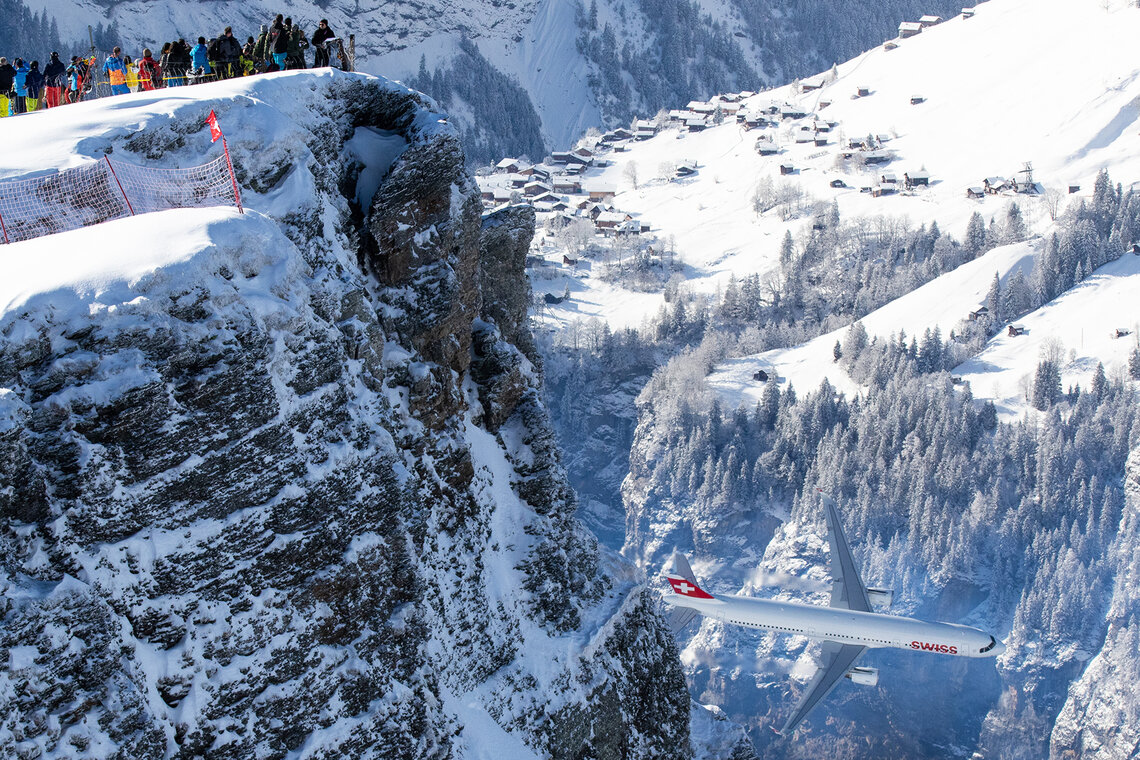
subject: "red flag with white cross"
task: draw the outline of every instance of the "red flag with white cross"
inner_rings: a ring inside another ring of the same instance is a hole
[[[211,110],[205,122],[210,127],[211,137],[211,143],[215,142],[223,137],[223,134],[218,123],[217,117],[214,111]]]

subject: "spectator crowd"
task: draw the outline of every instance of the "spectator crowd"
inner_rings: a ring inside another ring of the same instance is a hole
[[[126,55],[116,46],[99,67],[96,56],[82,57],[73,55],[66,66],[57,52],[53,52],[41,71],[39,60],[27,64],[23,58],[8,59],[0,55],[0,117],[36,111],[107,94],[98,87],[105,84],[114,95],[172,87],[288,69],[307,68],[306,50],[314,49],[313,68],[329,66],[332,46],[338,39],[325,20],[321,20],[311,39],[290,19],[278,14],[271,25],[262,25],[258,37],[248,36],[244,45],[234,36],[231,26],[209,41],[201,35],[192,47],[184,38],[164,43],[157,58],[145,47],[137,61]]]

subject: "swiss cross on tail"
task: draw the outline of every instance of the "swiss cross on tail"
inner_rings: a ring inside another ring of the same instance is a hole
[[[714,599],[714,597],[703,590],[693,582],[685,578],[671,575],[667,577],[675,593],[686,597],[698,599]]]

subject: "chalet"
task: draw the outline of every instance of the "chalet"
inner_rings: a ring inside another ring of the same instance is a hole
[[[746,112],[742,111],[737,116],[738,122],[742,123],[746,130],[765,127],[768,123],[764,115],[760,114]]]
[[[699,114],[711,114],[715,111],[716,107],[714,104],[702,101],[690,101],[686,107],[688,111]]]
[[[975,186],[967,188],[966,194],[967,198],[980,199],[984,197],[985,191],[983,187]]]
[[[760,156],[767,156],[779,154],[779,148],[774,142],[761,138],[756,141],[755,145],[755,149]]]
[[[562,263],[573,268],[577,266],[578,260],[569,256],[564,254],[563,256]]]
[[[871,93],[871,88],[864,86],[857,87],[856,97],[868,97]]]
[[[630,219],[623,222],[618,225],[615,230],[615,235],[620,236],[639,235],[644,231],[648,231],[648,225],[643,225],[640,221]]]
[[[925,102],[925,97],[920,95],[913,95],[910,99],[910,105],[917,105]]]
[[[874,186],[871,191],[872,197],[879,197],[886,195],[894,194],[896,191],[895,183],[881,183],[881,184]]]
[[[936,15],[925,15],[920,18],[919,23],[921,27],[925,28],[939,24],[942,20],[942,18]]]
[[[891,140],[891,136],[886,133],[880,133],[876,135],[875,134],[875,138],[880,145],[887,143]]]
[[[494,190],[493,200],[496,205],[510,202],[513,195],[511,190],[499,188]]]
[[[553,210],[553,204],[562,200],[558,196],[551,192],[547,191],[539,194],[530,198],[532,203],[537,204],[542,203],[552,207],[545,210]]]
[[[649,139],[655,135],[657,130],[657,126],[655,122],[650,120],[636,120],[634,127],[634,139],[639,140]]]
[[[779,165],[780,175],[790,175],[795,174],[797,170],[791,162],[786,162]]]
[[[546,200],[530,199],[530,203],[536,213],[544,213],[546,214],[554,212],[553,203]]]
[[[971,321],[976,321],[984,317],[989,317],[989,309],[984,305],[969,313],[968,320]]]
[[[801,82],[801,92],[807,92],[821,89],[824,81],[820,80],[811,81],[805,80]]]
[[[828,99],[819,100],[818,107],[821,111],[822,110],[832,105],[832,101]]]
[[[514,174],[508,176],[508,182],[512,188],[521,188],[532,181],[528,175]]]
[[[884,51],[889,51],[894,50],[898,48],[898,43],[893,40],[887,40],[883,45]]]
[[[807,128],[804,128],[796,132],[795,137],[795,141],[797,144],[801,144],[814,142],[815,138],[814,132]]]
[[[682,109],[673,109],[668,112],[668,117],[670,121],[683,122],[692,114],[690,112]]]
[[[998,176],[988,177],[983,180],[983,185],[984,189],[987,194],[996,194],[1004,190],[1009,188],[1009,183],[1005,178]]]
[[[1076,193],[1080,191],[1080,185],[1068,185],[1068,194],[1072,194]]]
[[[930,177],[929,173],[924,168],[917,171],[904,173],[904,183],[907,189],[911,189],[918,186],[928,186]]]
[[[588,207],[585,211],[587,217],[594,221],[602,214],[612,209],[601,204],[595,203]]]
[[[684,161],[678,163],[675,170],[675,177],[679,178],[684,177],[691,176],[697,173],[697,164],[693,161]]]
[[[571,208],[566,199],[558,199],[551,203],[551,211],[556,212],[566,212]]]
[[[884,184],[897,185],[897,176],[892,172],[886,172],[880,175],[880,183]]]
[[[1022,324],[1011,324],[1008,328],[1007,333],[1009,337],[1015,337],[1026,334],[1028,331]]]
[[[569,161],[572,154],[568,151],[555,151],[550,154],[550,162],[554,164],[567,164]]]
[[[847,187],[846,183],[841,179],[834,179],[829,183],[830,187],[838,189]]]
[[[554,178],[552,182],[553,191],[557,193],[571,193],[573,194],[580,193],[582,188],[580,179],[560,175]]]
[[[535,181],[526,184],[523,189],[523,194],[528,197],[533,198],[551,192],[551,188],[543,183]]]
[[[594,158],[596,151],[584,146],[573,149],[575,150],[571,151],[571,161],[575,157],[586,161],[590,161]]]
[[[884,150],[869,150],[860,154],[863,160],[867,164],[879,164],[891,162],[892,157],[891,152]]]
[[[741,109],[741,104],[733,102],[727,102],[719,104],[723,114],[730,117],[735,116]]]
[[[848,141],[848,147],[852,150],[859,150],[870,149],[871,147],[864,138],[850,138]]]
[[[612,199],[615,194],[614,189],[604,186],[595,186],[587,190],[588,195],[591,200],[600,201]]]
[[[706,119],[702,116],[692,116],[683,123],[688,132],[699,132],[704,130],[707,126]]]
[[[613,211],[607,211],[600,214],[594,221],[597,228],[603,231],[614,231],[623,223],[633,219],[628,213]]]
[[[860,193],[873,193],[873,188],[870,186],[861,186],[860,189]]]
[[[915,36],[921,33],[923,26],[918,22],[900,22],[898,29],[898,37],[904,39]]]
[[[506,173],[510,174],[519,173],[520,168],[522,168],[524,164],[520,160],[512,158],[504,158],[495,165],[495,169],[497,173]]]
[[[968,19],[974,17],[975,13],[975,8],[963,8],[961,12],[963,19]]]
[[[631,139],[633,137],[633,133],[629,130],[621,127],[619,127],[603,135],[602,140],[604,142],[614,142]]]
[[[825,135],[817,134],[814,139],[815,146],[820,147],[824,147],[828,145],[828,139]]]
[[[741,93],[728,93],[720,95],[721,103],[736,103],[743,99],[745,95]]]
[[[807,117],[807,111],[799,106],[794,106],[786,103],[780,110],[781,119],[797,119]]]
[[[564,299],[560,296],[556,296],[550,293],[545,293],[543,297],[545,304],[552,305],[556,305],[561,303]]]
[[[763,382],[767,382],[769,378],[768,374],[765,370],[761,369],[754,372],[752,376],[754,381]]]
[[[575,161],[574,162],[568,163],[566,167],[562,172],[566,175],[580,175],[586,170],[587,166],[586,164]]]
[[[1127,328],[1119,328],[1119,327],[1114,330],[1113,338],[1118,338],[1125,337],[1131,334],[1131,330]]]

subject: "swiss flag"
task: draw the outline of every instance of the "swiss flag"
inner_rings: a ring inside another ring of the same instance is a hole
[[[712,599],[715,598],[694,584],[683,578],[668,576],[668,579],[675,593],[686,597],[702,599]]]
[[[205,122],[210,127],[211,137],[211,142],[215,142],[219,139],[223,137],[215,112],[211,110]]]

